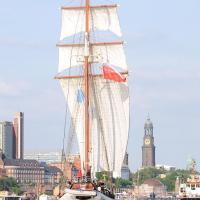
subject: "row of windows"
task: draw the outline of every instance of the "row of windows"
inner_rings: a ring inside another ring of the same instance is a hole
[[[38,172],[31,172],[27,173],[21,172],[10,172],[7,174],[15,174],[28,175],[44,175],[44,173]]]
[[[44,174],[44,171],[42,170],[36,170],[38,171],[34,170],[30,170],[16,169],[8,169],[8,173],[21,173],[25,174],[26,173],[31,174],[29,173],[38,174]]]
[[[45,177],[41,176],[13,176],[13,177],[21,179],[36,179],[34,178],[39,179],[37,178],[42,179]]]
[[[196,188],[200,188],[200,184],[187,184],[187,187],[189,187],[193,190]]]
[[[27,180],[21,180],[17,179],[17,183],[44,183],[44,181],[39,179],[33,180],[35,179]]]

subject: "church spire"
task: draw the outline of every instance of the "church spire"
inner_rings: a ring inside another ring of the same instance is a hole
[[[149,114],[148,115],[146,121],[144,125],[144,129],[145,135],[148,135],[153,136],[153,123],[151,122]]]

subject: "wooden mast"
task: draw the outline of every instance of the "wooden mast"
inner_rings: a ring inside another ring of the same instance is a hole
[[[86,175],[90,168],[89,167],[89,152],[90,148],[89,129],[89,0],[86,0],[85,5],[85,46],[84,65],[84,78],[85,96],[85,131],[84,129],[85,135],[85,161],[84,165],[85,171],[85,175]]]

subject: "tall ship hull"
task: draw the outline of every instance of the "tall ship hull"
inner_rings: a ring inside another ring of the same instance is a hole
[[[101,197],[97,195],[97,192],[95,191],[87,191],[77,190],[67,189],[66,188],[65,193],[60,199],[61,200],[68,200],[83,199],[101,200]]]
[[[67,189],[66,188],[65,193],[60,199],[61,200],[72,200],[83,199],[100,200],[111,200],[114,199],[107,196],[100,192],[94,191],[89,191],[75,190]]]

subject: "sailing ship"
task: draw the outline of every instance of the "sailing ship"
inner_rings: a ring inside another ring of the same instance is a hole
[[[129,130],[129,102],[128,79],[128,69],[125,56],[119,19],[117,12],[118,5],[114,4],[98,5],[91,4],[90,0],[81,1],[79,6],[61,6],[61,13],[62,17],[60,42],[57,45],[59,49],[59,64],[58,73],[56,77],[60,82],[66,100],[70,115],[70,119],[68,120],[69,138],[76,137],[81,160],[81,166],[83,177],[90,175],[92,180],[94,180],[96,172],[107,171],[115,178],[121,176],[121,168],[126,150]],[[72,184],[71,188],[65,190],[65,195],[60,199],[87,199],[91,198],[96,199],[111,199],[100,192],[96,191],[94,186],[91,182],[86,180],[84,184],[76,183]],[[71,146],[69,139],[68,149]]]

